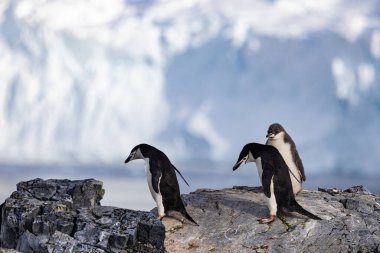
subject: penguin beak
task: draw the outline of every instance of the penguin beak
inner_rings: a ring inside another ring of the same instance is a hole
[[[272,138],[276,135],[272,133],[268,133],[266,136],[266,138]]]
[[[234,171],[240,167],[241,163],[241,162],[237,163],[233,166],[233,171]]]
[[[131,161],[132,155],[129,155],[127,159],[126,158],[125,163],[129,163],[127,162]]]

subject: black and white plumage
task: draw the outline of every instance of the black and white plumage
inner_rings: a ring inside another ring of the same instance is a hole
[[[279,152],[275,147],[268,145],[264,145],[256,143],[249,143],[244,146],[235,165],[234,165],[233,170],[237,169],[241,166],[249,162],[255,162],[262,185],[264,194],[267,198],[270,212],[270,217],[259,220],[262,223],[269,223],[275,220],[278,211],[286,210],[292,212],[297,212],[310,218],[320,220],[320,218],[313,214],[307,211],[296,202],[293,192],[287,165]]]
[[[266,144],[276,147],[281,154],[289,168],[289,171],[292,184],[293,191],[295,195],[299,193],[302,189],[302,182],[306,181],[306,178],[302,161],[297,150],[296,146],[294,142],[290,136],[280,124],[274,123],[269,126],[266,137],[268,138]]]
[[[179,186],[176,175],[177,171],[188,186],[188,184],[181,174],[170,161],[164,153],[156,148],[147,144],[139,144],[132,149],[129,156],[125,161],[125,163],[137,159],[144,159],[146,163],[146,172],[148,184],[151,194],[157,205],[160,220],[171,211],[175,211],[180,213],[187,219],[196,224],[197,224],[187,212],[181,198]]]

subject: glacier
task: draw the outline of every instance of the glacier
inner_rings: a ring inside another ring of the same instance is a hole
[[[375,0],[310,0],[244,1],[181,0],[173,1],[136,0],[84,1],[60,0],[2,0],[0,6],[0,164],[70,163],[89,164],[98,163],[111,164],[121,162],[136,144],[144,142],[157,146],[176,159],[189,159],[234,160],[244,144],[248,142],[264,142],[268,125],[275,122],[283,124],[295,141],[307,169],[314,172],[334,170],[379,175],[380,151],[380,4]]]

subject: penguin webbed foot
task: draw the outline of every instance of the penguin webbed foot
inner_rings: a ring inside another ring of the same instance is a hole
[[[161,222],[165,216],[166,215],[159,215],[159,217],[158,217]]]
[[[271,215],[270,217],[266,218],[258,219],[259,223],[264,224],[268,224],[276,220],[276,215]]]

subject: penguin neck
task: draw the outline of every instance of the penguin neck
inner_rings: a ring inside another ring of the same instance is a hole
[[[256,146],[256,144],[254,144],[250,146],[248,153],[248,159],[252,162],[256,162],[256,160],[259,156],[260,150],[259,152],[261,146]]]
[[[254,156],[250,150],[248,153],[247,163],[248,162],[256,162],[257,160]]]

